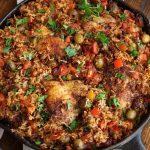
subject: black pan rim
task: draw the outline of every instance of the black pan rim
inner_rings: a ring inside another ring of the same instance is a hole
[[[137,128],[128,136],[124,138],[120,141],[113,145],[111,145],[105,148],[99,148],[102,150],[110,150],[121,147],[122,146],[130,141],[135,137],[138,135],[138,134],[143,128],[150,119],[150,112],[148,112],[147,116],[145,116],[144,120],[140,123],[138,128]],[[131,11],[132,12],[136,15],[139,16],[139,15],[143,18],[144,22],[144,30],[150,34],[150,26],[148,18],[144,15],[144,13],[140,11],[133,8],[123,1],[119,0],[109,0],[112,1],[117,2],[117,4],[121,7]],[[3,122],[0,122],[0,127],[3,128],[7,132],[16,138],[23,143],[31,148],[35,149],[36,150],[40,150],[40,148],[33,143],[28,140],[24,138],[22,138],[16,134],[12,132],[8,125],[7,124],[3,124]],[[4,18],[0,20],[0,28],[5,26],[5,21],[13,16],[18,13],[19,8],[23,5],[31,1],[36,1],[34,0],[25,0],[19,4],[7,14]]]

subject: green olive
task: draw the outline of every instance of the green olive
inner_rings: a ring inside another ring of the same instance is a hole
[[[136,111],[131,109],[132,110],[128,110],[126,115],[129,120],[132,120],[136,118]]]
[[[16,66],[15,63],[11,60],[7,60],[6,65],[9,70],[12,71],[16,70]]]
[[[76,33],[74,37],[75,42],[78,44],[79,44],[83,43],[84,39],[83,35],[80,33]]]
[[[97,69],[99,69],[103,68],[104,64],[104,58],[100,55],[98,55],[95,59],[95,65]]]
[[[80,139],[76,139],[74,142],[74,148],[77,150],[81,150],[85,148],[85,146],[82,140]]]
[[[64,142],[64,144],[69,142],[70,141],[70,137],[67,135],[64,136],[60,138],[62,139],[60,139],[63,144]]]
[[[150,42],[150,36],[147,34],[143,34],[142,40],[143,44],[144,42],[145,44]]]

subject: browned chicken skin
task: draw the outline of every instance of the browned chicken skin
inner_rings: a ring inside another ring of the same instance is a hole
[[[46,101],[48,109],[52,116],[51,116],[59,125],[59,123],[64,124],[70,124],[75,118],[78,114],[78,112],[75,108],[77,103],[76,98],[78,96],[85,96],[87,93],[88,89],[89,88],[80,81],[76,80],[77,81],[66,81],[63,83],[62,83],[58,81],[49,81],[45,82],[46,90],[47,88],[48,97]]]

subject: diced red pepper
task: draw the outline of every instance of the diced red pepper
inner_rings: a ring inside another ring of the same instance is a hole
[[[59,69],[59,71],[60,73],[58,74],[62,76],[67,74],[68,73],[68,69],[66,65],[61,65]]]
[[[128,26],[129,25],[125,22],[123,23],[122,24],[122,29],[126,29]]]
[[[99,109],[95,107],[95,109],[94,107],[91,111],[91,114],[94,116],[99,116],[101,112],[100,111]]]
[[[99,47],[97,42],[95,40],[92,44],[92,51],[94,54],[98,54],[99,50]]]
[[[94,70],[91,68],[90,68],[87,73],[87,74],[86,78],[89,79],[91,79],[92,78],[94,74]]]
[[[109,122],[107,125],[108,128],[111,128],[117,124],[117,122],[115,121],[111,121],[113,122]]]
[[[105,128],[105,120],[101,120],[98,125],[99,125],[100,128],[103,129]]]
[[[107,6],[108,2],[108,0],[101,0],[101,4],[103,7]]]
[[[0,60],[0,68],[2,68],[3,67],[5,63],[3,59],[1,57]]]
[[[25,70],[32,67],[31,61],[26,61],[23,65],[23,69]]]
[[[122,59],[118,58],[120,59],[116,59],[114,62],[114,65],[115,69],[119,69],[119,68],[123,67],[123,63]]]
[[[0,94],[0,102],[3,102],[5,100],[5,96],[1,93]]]

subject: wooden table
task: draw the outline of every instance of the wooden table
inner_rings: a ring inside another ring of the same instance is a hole
[[[124,0],[128,3],[135,8],[142,11],[148,18],[150,21],[150,0]],[[1,145],[2,145],[4,150],[18,150],[22,150],[22,143],[21,143],[17,141],[14,142],[14,139],[9,137],[11,137],[11,136],[7,134],[5,134],[0,144]],[[16,3],[16,0],[0,0],[0,19],[6,15],[14,6],[15,8]],[[145,145],[147,150],[150,150],[150,122],[149,122],[144,129],[142,134],[142,138],[143,142]],[[8,142],[9,140],[9,144],[8,146]],[[7,145],[6,143],[7,140]],[[10,148],[11,146],[11,149]]]

